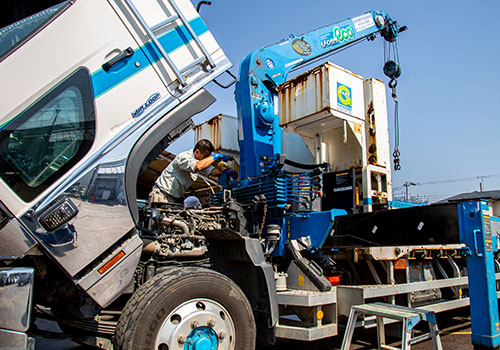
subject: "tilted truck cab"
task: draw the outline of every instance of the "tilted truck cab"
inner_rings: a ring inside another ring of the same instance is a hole
[[[148,155],[158,153],[192,125],[190,118],[216,101],[203,87],[232,66],[189,0],[161,1],[91,1],[79,0],[62,2],[0,30],[0,70],[2,103],[0,109],[0,183],[1,202],[0,255],[4,266],[15,266],[27,261],[46,272],[36,283],[48,289],[34,298],[54,302],[63,298],[53,284],[64,284],[87,293],[98,306],[105,307],[131,288],[143,245],[135,230],[138,214],[136,199],[137,178]],[[8,333],[25,331],[30,324],[17,327],[7,322],[0,324]],[[4,287],[10,290],[13,285],[6,282]]]

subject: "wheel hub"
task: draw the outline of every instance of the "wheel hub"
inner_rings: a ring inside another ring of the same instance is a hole
[[[200,327],[193,330],[187,338],[187,340],[185,348],[188,350],[217,350],[218,341],[217,336],[214,330],[208,327]]]
[[[161,350],[215,350],[219,349],[224,350],[230,350],[235,341],[235,330],[234,323],[226,309],[217,302],[209,299],[193,299],[185,302],[174,309],[169,314],[164,320],[162,325],[156,338],[156,349]]]

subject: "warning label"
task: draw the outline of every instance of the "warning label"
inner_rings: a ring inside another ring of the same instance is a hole
[[[356,32],[359,32],[375,25],[371,12],[367,14],[353,18],[352,21],[355,28]]]

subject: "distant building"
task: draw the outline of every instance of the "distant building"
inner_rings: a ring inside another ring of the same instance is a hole
[[[491,215],[500,216],[500,190],[494,190],[490,191],[484,191],[480,192],[476,191],[472,192],[459,194],[445,199],[436,203],[445,203],[462,201],[473,200],[478,200],[482,199],[489,200],[489,204],[491,211]]]

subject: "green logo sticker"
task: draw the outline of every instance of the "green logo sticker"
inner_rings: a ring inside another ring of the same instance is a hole
[[[320,43],[323,48],[333,45],[337,43],[341,43],[347,40],[354,38],[354,32],[351,26],[349,25],[342,27],[334,26],[333,30],[320,36]]]

